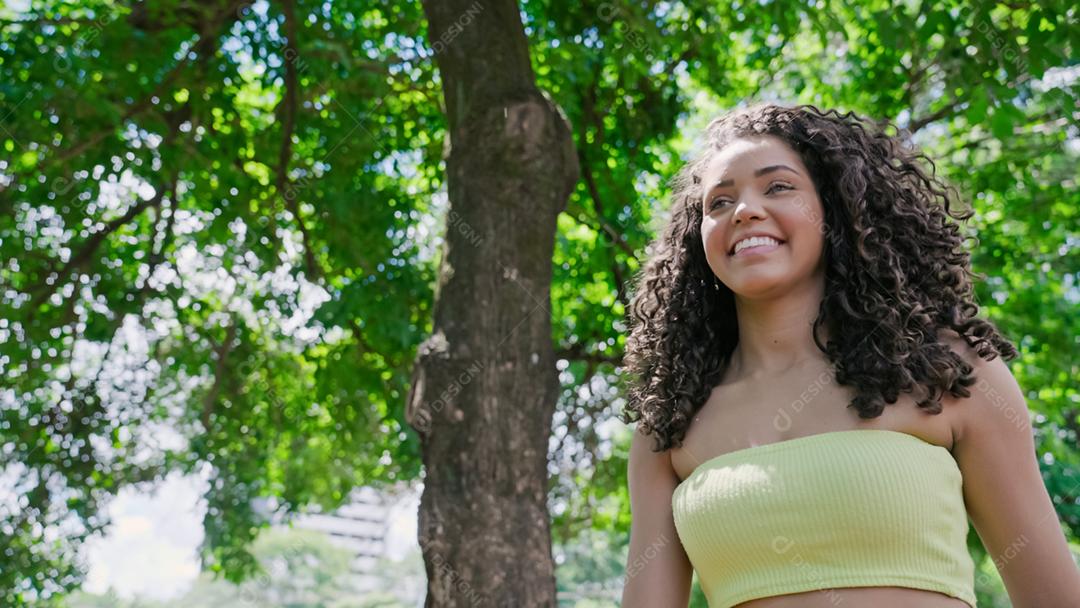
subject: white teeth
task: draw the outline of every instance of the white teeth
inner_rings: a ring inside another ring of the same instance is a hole
[[[755,236],[742,240],[735,245],[734,252],[736,254],[743,249],[750,247],[765,245],[780,245],[779,241],[770,237]]]

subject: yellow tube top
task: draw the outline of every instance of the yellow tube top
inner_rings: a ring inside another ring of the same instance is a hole
[[[705,461],[677,486],[671,498],[677,534],[697,574],[710,608],[728,608],[751,599],[840,587],[893,586],[937,591],[962,600],[975,607],[974,564],[967,549],[968,519],[962,492],[962,473],[948,450],[910,434],[882,429],[856,429],[820,433],[736,450]]]

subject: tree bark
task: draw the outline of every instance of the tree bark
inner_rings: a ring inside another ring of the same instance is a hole
[[[447,171],[449,209],[435,301],[433,335],[419,347],[406,408],[407,421],[420,434],[425,474],[419,514],[419,532],[428,580],[426,607],[491,606],[556,606],[556,594],[547,505],[547,449],[559,386],[554,357],[549,302],[556,220],[578,179],[578,166],[569,125],[560,110],[537,88],[518,6],[510,0],[424,0],[430,39],[441,77],[448,122]]]

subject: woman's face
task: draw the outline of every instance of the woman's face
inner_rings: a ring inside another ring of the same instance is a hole
[[[780,139],[770,136],[754,136],[735,139],[721,149],[705,167],[702,177],[702,238],[708,264],[720,281],[738,295],[749,298],[780,297],[804,280],[824,280],[823,252],[825,227],[823,207],[808,171],[798,154]],[[740,241],[754,234],[767,235],[779,241],[754,245],[753,241],[742,244],[738,253],[732,251]]]

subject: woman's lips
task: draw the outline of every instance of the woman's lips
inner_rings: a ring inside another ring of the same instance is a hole
[[[765,254],[772,252],[785,244],[781,242],[782,243],[776,244],[762,245],[744,248],[730,256],[732,257],[740,257]]]

